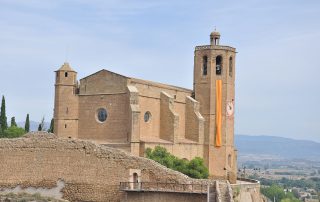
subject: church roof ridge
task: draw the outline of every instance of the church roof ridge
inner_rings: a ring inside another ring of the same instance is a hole
[[[167,84],[162,83],[148,80],[142,79],[131,77],[125,76],[121,74],[117,73],[114,72],[106,69],[102,69],[94,73],[80,79],[80,80],[85,79],[89,77],[104,71],[106,71],[113,74],[117,75],[138,83],[147,84],[155,86],[163,87],[164,88],[168,88],[190,92],[193,90],[185,88],[173,85]]]
[[[137,78],[129,78],[135,82],[140,83],[150,84],[156,86],[167,88],[169,88],[167,87],[171,88],[184,91],[191,92],[193,91],[190,89],[185,88],[173,85],[167,84],[162,83],[158,82],[151,81]]]
[[[103,69],[100,70],[96,72],[82,78],[79,80],[85,79],[92,76],[101,72],[106,71],[113,74],[123,77],[129,79],[130,77],[125,76],[121,74],[117,73],[114,72],[103,68]]]

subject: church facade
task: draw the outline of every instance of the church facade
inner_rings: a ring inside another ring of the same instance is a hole
[[[170,153],[181,158],[191,159],[195,157],[202,157],[208,167],[211,178],[219,179],[228,179],[231,183],[235,183],[237,174],[237,152],[234,146],[235,59],[236,53],[235,47],[219,45],[220,36],[219,32],[211,32],[210,37],[210,45],[200,46],[195,47],[194,58],[194,85],[192,90],[145,80],[124,76],[104,69],[77,81],[77,72],[72,69],[68,63],[64,63],[61,68],[56,71],[54,115],[54,133],[61,137],[91,140],[97,143],[121,149],[138,156],[144,156],[146,148],[153,148],[158,145],[166,148]]]

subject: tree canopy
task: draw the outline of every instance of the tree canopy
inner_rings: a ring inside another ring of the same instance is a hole
[[[25,134],[25,130],[22,128],[15,126],[10,126],[10,127],[5,130],[4,129],[3,136],[5,138],[15,138],[20,137]]]
[[[275,200],[275,202],[299,202],[299,200],[298,199],[294,197],[293,193],[289,192],[285,193],[283,188],[277,185],[274,184],[269,187],[267,187],[261,188],[261,193],[267,197],[271,200]]]

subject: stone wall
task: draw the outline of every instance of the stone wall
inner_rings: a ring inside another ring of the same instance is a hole
[[[160,138],[174,143],[177,142],[178,137],[179,123],[179,117],[177,113],[175,113],[174,108],[174,98],[172,97],[168,94],[164,92],[161,92],[160,111]]]
[[[167,182],[188,184],[189,183],[197,184],[208,183],[212,181],[192,179],[178,172],[166,168],[158,164],[151,160],[135,156],[119,150],[104,146],[97,145],[88,141],[83,141],[72,139],[62,139],[58,138],[52,134],[44,133],[30,133],[23,138],[11,139],[0,139],[0,158],[3,163],[0,164],[0,188],[13,188],[19,185],[23,188],[29,187],[40,188],[55,188],[58,181],[63,181],[65,186],[62,190],[63,198],[72,201],[119,201],[124,197],[124,193],[119,191],[119,182],[130,181],[130,170],[135,169],[141,171],[140,180],[146,182]]]
[[[200,108],[199,102],[188,96],[186,98],[186,102],[185,109],[186,107],[185,128],[186,126],[185,134],[185,138],[189,139],[198,143],[204,144],[204,119],[200,113],[199,110],[199,106]]]
[[[128,127],[129,123],[128,104],[129,102],[127,93],[120,93],[118,94],[113,94],[97,95],[85,96],[79,95],[79,128],[78,137],[81,139],[95,140],[98,143],[127,143],[129,139],[128,134],[129,130]],[[107,118],[105,122],[101,122],[97,120],[97,113],[99,108],[106,109],[107,113]]]
[[[180,193],[160,192],[128,192],[127,194],[127,198],[124,199],[120,202],[160,202],[158,201],[165,202],[207,202],[207,196],[206,194],[188,193]]]
[[[264,200],[261,194],[260,193],[260,184],[258,181],[252,180],[252,181],[245,179],[241,179],[241,181],[238,181],[237,184],[232,184],[231,187],[233,191],[234,201],[237,202],[264,202]]]

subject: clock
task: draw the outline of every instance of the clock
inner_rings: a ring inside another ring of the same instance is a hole
[[[226,108],[227,116],[233,116],[234,112],[234,105],[232,101],[228,102],[227,103]]]

